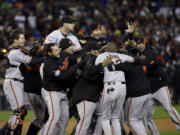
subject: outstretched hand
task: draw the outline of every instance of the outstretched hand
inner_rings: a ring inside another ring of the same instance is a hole
[[[133,33],[137,24],[135,22],[131,23],[128,22],[127,24],[128,28],[127,30],[124,30],[129,33]]]

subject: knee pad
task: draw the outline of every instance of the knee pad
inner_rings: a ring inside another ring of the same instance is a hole
[[[27,114],[27,111],[25,107],[21,107],[20,109],[16,110],[15,110],[13,115],[16,115],[17,117],[17,119],[25,120],[24,119]]]
[[[21,108],[14,111],[14,113],[24,113],[22,114],[27,115],[27,111],[25,107],[23,105]]]

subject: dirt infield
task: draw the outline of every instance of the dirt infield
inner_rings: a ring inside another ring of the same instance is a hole
[[[160,131],[172,131],[176,130],[176,129],[171,120],[169,119],[155,119],[155,122],[157,126]],[[67,132],[71,132],[72,130],[72,129],[76,123],[76,121],[74,120],[70,120],[72,121],[69,121],[68,125]],[[23,131],[25,134],[29,126],[30,122],[24,122]],[[0,122],[0,127],[3,127],[1,126],[5,123],[4,122]],[[125,126],[128,131],[128,128],[125,124]]]

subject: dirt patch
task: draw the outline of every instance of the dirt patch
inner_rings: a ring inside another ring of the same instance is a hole
[[[75,120],[71,120],[70,122],[69,120],[68,126],[66,130],[67,132],[71,132],[73,128],[76,124],[76,121]],[[31,122],[27,121],[25,121],[23,125],[23,133],[26,133],[28,129]],[[4,122],[0,122],[0,128],[6,123]]]
[[[172,120],[170,119],[156,119],[155,122],[159,130],[165,131],[172,130],[177,130],[173,123],[172,124]]]
[[[157,128],[161,131],[171,131],[176,130],[176,129],[171,120],[169,119],[155,119],[155,124],[156,122]],[[70,122],[69,120],[68,126],[66,131],[69,132],[71,132],[76,123],[76,122],[75,120],[71,120]],[[30,122],[24,122],[23,129],[23,131],[25,134],[28,129]],[[2,127],[5,123],[6,122],[0,122],[0,127]],[[126,129],[129,130],[127,126],[125,124]]]

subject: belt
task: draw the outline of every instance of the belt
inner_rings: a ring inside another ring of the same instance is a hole
[[[11,79],[15,81],[20,81],[18,82],[24,83],[24,80],[22,80],[15,78],[5,78],[7,79]]]
[[[113,85],[119,82],[108,82],[107,81],[107,85]],[[126,82],[120,82],[122,84],[126,84]]]

